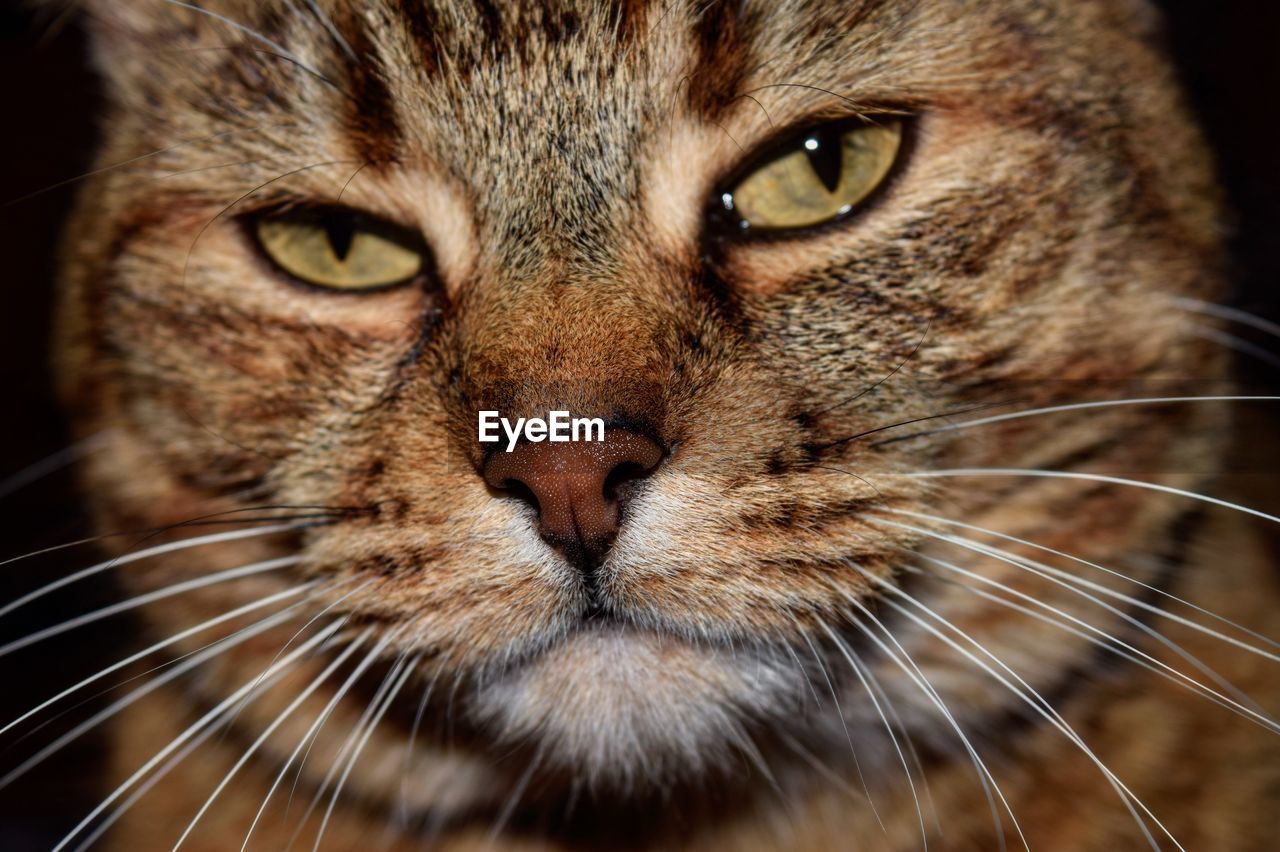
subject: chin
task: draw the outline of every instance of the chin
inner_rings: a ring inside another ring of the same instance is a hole
[[[747,734],[749,727],[795,710],[801,703],[803,676],[768,649],[719,647],[632,627],[610,624],[584,627],[524,663],[504,670],[473,691],[466,709],[473,721],[488,730],[498,748],[531,747],[539,769],[572,777],[574,784],[598,792],[634,792],[660,788],[677,780],[695,780],[752,751]]]

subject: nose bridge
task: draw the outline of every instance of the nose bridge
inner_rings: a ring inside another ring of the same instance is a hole
[[[661,414],[664,367],[660,308],[645,301],[644,294],[615,276],[578,274],[573,276],[548,274],[496,286],[469,305],[462,381],[473,410],[494,409],[509,417],[545,416],[549,410],[567,410],[577,416],[601,417],[614,424],[640,420],[648,430]]]

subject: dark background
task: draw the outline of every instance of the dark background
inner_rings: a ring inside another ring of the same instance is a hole
[[[77,537],[84,528],[65,476],[56,474],[6,496],[10,475],[67,447],[67,438],[50,391],[47,346],[59,225],[75,195],[74,177],[89,169],[97,88],[85,65],[83,38],[74,22],[45,13],[38,16],[12,0],[0,0],[0,246],[0,527],[0,559]],[[1258,0],[1164,0],[1169,17],[1169,42],[1214,147],[1234,211],[1231,241],[1235,305],[1265,317],[1280,319],[1280,120],[1280,4]],[[43,849],[93,803],[98,743],[91,738],[78,749],[0,794],[0,850]],[[85,648],[120,648],[130,626],[117,620],[40,647],[39,652],[0,657],[0,724],[63,684],[95,658]],[[111,593],[104,582],[0,621],[0,643],[52,622],[57,613],[90,608]],[[0,604],[37,585],[58,563],[47,558],[0,566]],[[1276,387],[1274,368],[1241,360],[1241,374],[1252,387]],[[0,774],[30,752],[31,744],[0,737]],[[1280,341],[1242,332],[1259,346],[1280,351]],[[1262,440],[1274,444],[1274,425],[1263,425]],[[78,567],[90,558],[80,549]],[[84,718],[84,707],[68,719]]]

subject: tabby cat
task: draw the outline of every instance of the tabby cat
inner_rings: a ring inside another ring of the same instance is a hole
[[[138,652],[91,688],[149,671],[117,693],[108,793],[59,846],[126,850],[349,849],[1069,850],[1273,848],[1280,783],[1277,575],[1257,532],[1275,519],[1222,499],[1215,485],[1240,395],[1228,387],[1228,353],[1204,333],[1221,319],[1220,219],[1212,166],[1162,50],[1161,19],[1144,0],[325,0],[86,0],[84,16],[108,93],[100,158],[69,228],[59,321],[60,388],[88,449],[79,470],[100,531],[154,530],[148,538],[106,538],[107,558],[147,627]],[[560,410],[606,422],[603,442],[480,444],[478,413],[530,418]]]

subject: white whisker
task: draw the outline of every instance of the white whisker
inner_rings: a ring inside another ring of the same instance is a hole
[[[1011,684],[1001,675],[936,629],[890,599],[885,599],[887,604],[917,624],[982,669],[1030,706],[1078,747],[1101,770],[1108,781],[1116,791],[1153,848],[1159,852],[1159,845],[1151,835],[1147,826],[1134,809],[1135,803],[1152,819],[1179,849],[1183,848],[1176,839],[1141,801],[1096,755],[1076,732],[1040,693],[1033,688],[1011,668],[967,633],[913,597],[879,578],[872,579],[893,594],[906,600],[937,621],[964,638],[1020,684],[1021,690]],[[1027,695],[1034,696],[1034,701]]]
[[[241,852],[247,849],[251,837],[272,797],[301,751],[309,742],[313,743],[319,732],[337,706],[359,679],[379,658],[400,631],[397,630],[385,635],[360,662],[334,694],[301,738],[297,745],[276,776],[253,820],[247,832],[241,847]]]
[[[261,43],[270,47],[284,57],[295,63],[300,67],[319,78],[324,79],[323,75],[304,62],[297,56],[281,45],[249,27],[229,17],[180,0],[163,0],[171,5],[181,7],[217,20]]]
[[[493,822],[488,833],[486,847],[493,848],[497,843],[502,831],[515,811],[542,759],[541,750],[533,757],[516,781]]]
[[[1134,584],[1146,590],[1182,605],[1251,636],[1279,650],[1280,643],[1264,635],[1167,591],[1083,558],[1029,540],[939,516],[925,513],[889,508],[882,508],[887,512],[965,529],[1019,544],[1075,562]],[[1141,607],[1240,648],[1280,663],[1280,656],[1261,649],[1230,636],[1146,603],[1131,596],[1126,596],[1098,584],[1089,584],[1091,588],[1119,597],[1134,605]],[[1090,581],[1067,574],[1078,582],[1085,583]]]
[[[383,678],[376,690],[349,733],[316,790],[308,807],[290,840],[287,849],[291,849],[306,826],[308,820],[319,805],[321,799],[338,774],[347,757],[355,747],[355,744],[365,727],[381,705],[382,700],[405,665],[406,659],[401,654]],[[310,752],[309,747],[295,777],[295,789],[306,759]],[[292,805],[292,792],[289,804]]]
[[[994,793],[1009,816],[1024,847],[1030,852],[1029,844],[1011,807],[994,777],[949,709],[922,671],[894,636],[863,603],[843,590],[839,590],[842,595],[880,630],[902,655],[901,659],[873,632],[855,618],[850,619],[881,651],[919,687],[942,714],[957,735],[978,771],[978,776],[994,810],[994,804],[990,797]],[[1003,850],[1003,829],[997,833]],[[999,823],[998,813],[993,814]]]
[[[256,678],[239,688],[172,740],[117,787],[68,833],[54,848],[51,852],[59,852],[127,791],[171,754],[224,713],[246,694],[255,690],[254,683],[259,682]],[[334,622],[271,667],[272,674],[292,668],[296,662],[331,636],[341,627],[346,619],[341,619]],[[257,689],[264,689],[264,684]]]
[[[927,532],[920,528],[883,521],[881,522],[923,534],[1016,567],[1081,597],[1121,619],[1166,647],[1206,675],[1226,691],[1233,693],[1242,704],[1253,702],[1233,685],[1210,667],[1179,645],[1126,612],[1110,605],[1091,593],[1052,575],[1053,569],[1036,561],[1016,556],[1005,551],[959,537],[938,533]]]
[[[238,618],[253,611],[279,602],[298,595],[315,586],[320,581],[312,581],[255,601],[211,619],[158,642],[103,669],[54,695],[0,728],[0,734],[4,734],[16,726],[64,698],[116,671],[126,667],[164,648],[230,620]],[[0,788],[5,785],[0,780]]]
[[[1199,396],[1134,398],[1073,403],[1036,408],[952,423],[942,426],[885,439],[882,443],[893,443],[919,437],[956,431],[1032,417],[1075,411],[1146,405],[1177,404],[1215,402],[1271,402],[1280,401],[1280,396],[1258,395],[1254,396],[1222,395]]]
[[[239,771],[251,758],[272,733],[302,705],[366,641],[373,631],[371,627],[366,629],[350,642],[344,650],[334,658],[326,668],[303,689],[259,735],[247,748],[210,794],[171,849],[176,852],[190,835],[200,820]]]
[[[404,760],[400,794],[397,811],[397,820],[401,828],[407,825],[409,806],[407,799],[409,774],[412,769],[415,747],[420,727],[429,701],[439,676],[438,671],[427,683],[419,700],[409,735]]]
[[[371,736],[399,692],[415,670],[420,657],[408,663],[402,659],[398,664],[402,669],[387,692],[378,710],[366,726],[341,775],[335,785],[312,847],[312,852],[318,852],[322,840],[341,792],[355,764]]]
[[[315,614],[304,624],[281,646],[268,665],[279,659],[295,641],[315,623],[352,596],[371,584],[374,580],[370,579],[360,585],[337,598],[332,601]],[[342,587],[354,581],[358,577],[352,576],[331,584],[329,590]],[[234,710],[231,716],[232,725],[245,705],[241,705]]]
[[[1219,498],[1160,484],[1105,475],[1080,472],[1009,468],[962,468],[958,469],[912,472],[900,475],[915,478],[923,478],[1015,476],[1069,479],[1123,485],[1145,489],[1187,498],[1251,515],[1276,523],[1280,523],[1280,517]]]
[[[76,442],[71,445],[0,480],[0,499],[7,497],[31,484],[76,462],[103,445],[107,436],[107,432],[100,432]]]
[[[169,586],[113,604],[35,632],[0,647],[0,657],[93,622],[183,593],[223,582],[229,582],[278,570],[295,565],[301,561],[300,557],[291,556],[273,559],[219,572]]]
[[[1280,356],[1239,336],[1214,328],[1196,325],[1191,332],[1197,337],[1251,357],[1273,368],[1280,369]]]
[[[906,570],[932,577],[938,581],[957,587],[988,601],[1015,611],[1074,636],[1153,674],[1172,680],[1165,672],[1138,656],[1116,645],[1108,634],[1103,633],[1102,638],[1074,627],[1070,623],[1057,619],[1043,612],[957,580],[909,566]],[[1172,681],[1230,712],[1237,712],[1226,701],[1214,695],[1201,692],[1177,681]],[[1015,594],[1014,590],[1004,584],[992,582],[994,586],[1009,594]]]
[[[923,555],[918,556],[926,562],[1001,590],[1049,611],[1062,618],[1145,660],[1166,674],[1173,682],[1183,684],[1202,695],[1216,699],[1233,709],[1239,714],[1269,730],[1280,733],[1280,725],[1268,717],[1221,694],[1197,680],[1124,641],[1071,614],[997,581],[939,559]]]
[[[225,716],[210,724],[197,734],[153,772],[98,825],[77,845],[73,852],[85,852],[93,847],[99,839],[108,832],[115,823],[152,789],[188,757],[224,728],[227,723]],[[282,671],[272,679],[270,685],[274,685],[277,679],[284,676]]]
[[[898,757],[909,785],[917,815],[921,834],[922,848],[928,850],[928,836],[924,820],[923,812],[912,773],[892,727],[867,679],[863,666],[852,649],[848,647],[824,621],[821,627],[847,661],[866,691],[890,738],[891,743]]]
[[[1248,326],[1276,337],[1280,339],[1280,325],[1255,315],[1239,309],[1187,297],[1168,297],[1167,302],[1184,310],[1226,320]]]
[[[299,604],[272,615],[215,642],[186,658],[162,674],[148,680],[141,686],[117,700],[44,747],[21,764],[0,778],[0,789],[4,788],[34,767],[90,730],[165,684],[171,682],[209,660],[278,625],[288,621]]]
[[[845,712],[841,706],[837,692],[820,654],[806,630],[801,629],[800,634],[804,639],[818,665],[831,697],[840,722],[861,784],[872,813],[883,833],[887,836],[888,832],[879,813],[868,785],[850,732],[847,726]]]
[[[306,4],[346,55],[353,60],[358,60],[358,57],[348,42],[342,35],[334,24],[332,20],[318,5],[314,0],[305,0]]]
[[[20,597],[0,608],[0,618],[25,605],[78,581],[110,569],[160,555],[199,546],[238,540],[300,528],[299,524],[280,524],[271,526],[225,532],[191,538],[156,546],[117,557],[97,564],[52,582]],[[0,563],[1,566],[15,560],[11,559]],[[87,539],[77,543],[84,543],[94,539]]]
[[[920,758],[909,729],[899,714],[890,696],[884,688],[875,672],[865,665],[863,660],[865,674],[872,688],[877,694],[894,728],[902,735],[908,758],[920,779],[925,807],[932,817],[935,828],[940,838],[945,835],[934,800],[927,773]]]
[[[210,135],[182,140],[176,143],[77,175],[43,187],[27,194],[0,203],[0,209],[7,208],[68,185],[119,169],[168,153],[185,146],[227,137],[243,131],[242,127],[236,129],[220,131]]]

